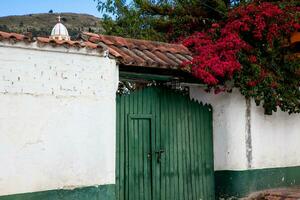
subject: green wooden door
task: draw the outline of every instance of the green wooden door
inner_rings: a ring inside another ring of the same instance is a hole
[[[116,175],[117,187],[117,200],[210,200],[214,199],[214,179],[212,141],[212,114],[210,106],[200,104],[177,92],[163,88],[150,87],[133,92],[129,95],[119,95],[117,98],[117,161]]]

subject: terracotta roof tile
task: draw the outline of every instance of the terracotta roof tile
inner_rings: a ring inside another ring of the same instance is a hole
[[[299,43],[300,41],[300,32],[295,32],[297,33],[293,33],[291,36],[290,41],[291,44]]]
[[[0,38],[1,40],[6,39],[11,39],[19,41],[21,41],[25,39],[25,35],[23,35],[15,33],[9,33],[0,31]]]
[[[92,42],[88,41],[83,42],[77,41],[69,41],[55,40],[44,37],[40,37],[34,38],[24,35],[21,34],[4,32],[0,31],[0,41],[3,40],[12,40],[16,42],[22,41],[25,42],[37,42],[43,44],[49,44],[53,46],[63,46],[67,47],[86,48],[84,47],[92,49],[102,48],[104,48]]]
[[[111,56],[115,57],[121,64],[135,66],[149,67],[172,68],[177,68],[181,65],[183,61],[192,60],[191,53],[184,45],[178,44],[173,44],[151,41],[126,38],[114,36],[100,35],[88,32],[84,32],[82,36],[88,41],[97,44],[101,44],[107,47]]]
[[[156,55],[148,50],[144,50],[139,52],[143,53],[148,56],[151,57],[158,66],[169,66],[169,64],[164,61]]]
[[[7,40],[15,42],[23,41],[24,42],[36,42],[42,45],[63,46],[67,48],[73,47],[78,48],[103,49],[107,49],[112,57],[116,58],[120,63],[125,65],[134,66],[166,68],[179,68],[183,61],[191,60],[191,54],[187,48],[182,45],[178,44],[171,44],[159,42],[143,40],[132,39],[113,36],[100,35],[92,33],[83,33],[82,38],[86,41],[67,41],[55,40],[44,37],[33,38],[29,36],[15,33],[0,32],[0,40]]]

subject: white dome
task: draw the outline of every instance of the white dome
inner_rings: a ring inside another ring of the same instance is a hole
[[[52,30],[51,35],[51,36],[55,36],[59,35],[64,36],[69,36],[67,28],[61,23],[57,23]]]
[[[67,28],[60,22],[60,15],[58,18],[58,22],[54,27],[51,32],[51,34],[50,39],[63,40],[70,40],[70,39]]]

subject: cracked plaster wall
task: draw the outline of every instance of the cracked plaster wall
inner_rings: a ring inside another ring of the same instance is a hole
[[[71,54],[59,47],[58,52],[51,52],[46,50],[40,51],[36,49],[24,49],[10,45],[6,47],[0,47],[0,159],[0,195],[16,194],[64,188],[109,184],[115,184],[115,97],[118,81],[118,69],[115,61],[101,56],[77,54]]]

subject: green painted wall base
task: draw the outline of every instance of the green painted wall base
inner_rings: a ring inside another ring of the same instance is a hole
[[[300,186],[300,166],[296,167],[275,168],[267,169],[260,169],[240,171],[215,171],[215,181],[216,195],[217,199],[223,198],[227,199],[231,197],[244,197],[253,192],[273,188],[285,187]]]
[[[80,188],[72,190],[54,190],[39,192],[20,194],[5,196],[0,196],[0,200],[115,200],[115,185],[100,185],[102,186],[94,187],[90,187]]]
[[[244,197],[253,192],[254,192],[266,189],[284,187],[300,186],[300,166],[295,167],[276,168],[266,169],[260,169],[240,171],[215,171],[215,178],[216,200],[221,198],[226,199],[236,199],[240,197]],[[54,190],[39,192],[20,194],[5,196],[0,196],[0,200],[115,200],[115,185],[104,185],[96,187],[88,187],[71,190]]]

